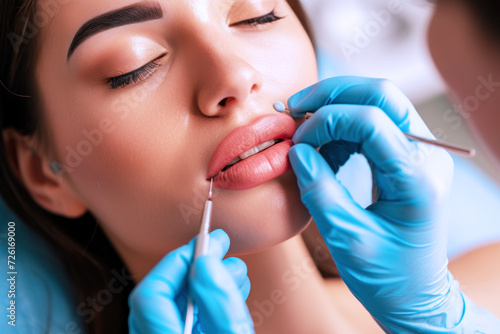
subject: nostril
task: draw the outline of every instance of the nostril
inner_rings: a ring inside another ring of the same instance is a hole
[[[226,98],[224,99],[219,102],[219,106],[225,107],[224,106],[226,105],[228,98]]]

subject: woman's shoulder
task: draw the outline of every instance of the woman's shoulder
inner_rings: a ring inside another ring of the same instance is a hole
[[[74,301],[71,284],[67,273],[61,261],[50,245],[10,212],[0,200],[0,269],[4,274],[5,279],[0,281],[0,297],[2,305],[7,305],[7,309],[2,307],[0,327],[0,333],[26,333],[47,332],[56,334],[63,333],[85,333],[84,329]]]

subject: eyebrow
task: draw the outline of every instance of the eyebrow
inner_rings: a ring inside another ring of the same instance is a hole
[[[71,56],[77,47],[90,37],[100,32],[113,28],[130,24],[149,21],[162,18],[163,16],[163,12],[159,3],[155,2],[144,2],[134,4],[108,12],[91,19],[82,25],[75,35],[70,45],[67,55],[67,61]]]

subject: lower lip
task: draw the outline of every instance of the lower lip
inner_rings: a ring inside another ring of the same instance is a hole
[[[293,140],[286,140],[273,146],[266,150],[239,162],[225,171],[218,174],[214,179],[214,187],[219,189],[234,190],[247,190],[258,186],[276,178],[292,170],[288,157],[288,153],[293,145]]]

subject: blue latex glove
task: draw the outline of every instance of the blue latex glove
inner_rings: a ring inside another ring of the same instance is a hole
[[[129,317],[129,329],[132,334],[160,334],[183,333],[187,302],[188,289],[187,285],[188,275],[191,292],[197,311],[193,333],[228,333],[247,334],[254,333],[253,326],[245,301],[250,291],[250,284],[245,263],[239,259],[235,258],[222,259],[229,249],[230,239],[223,230],[216,230],[210,234],[209,250],[207,256],[200,257],[194,262],[192,275],[190,275],[190,265],[194,252],[195,238],[191,243],[171,252],[155,266],[152,270],[133,290],[129,299],[130,312]]]
[[[296,145],[290,150],[290,160],[298,179],[302,199],[312,215],[332,254],[344,282],[387,333],[500,333],[500,321],[489,312],[475,306],[461,291],[447,268],[446,241],[446,224],[439,218],[449,190],[453,172],[452,160],[444,150],[407,140],[403,132],[432,139],[432,135],[406,96],[388,81],[356,77],[336,77],[321,82],[298,93],[289,99],[288,105],[294,117],[303,116],[305,112],[314,112],[311,118],[302,125],[293,138]],[[364,153],[372,167],[374,183],[374,203],[365,209],[356,204],[346,189],[336,179],[335,174],[353,153]]]

